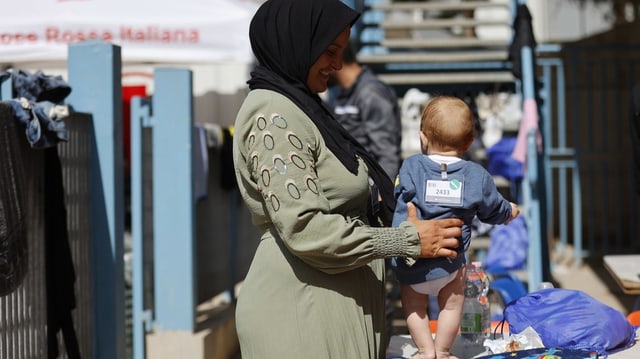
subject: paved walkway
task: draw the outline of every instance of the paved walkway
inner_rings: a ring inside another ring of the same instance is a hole
[[[624,294],[618,285],[605,268],[601,258],[595,259],[587,259],[582,266],[577,267],[570,263],[566,264],[556,263],[552,268],[552,275],[557,282],[559,287],[583,291],[602,302],[620,311],[626,315],[633,310],[636,299],[635,296]]]

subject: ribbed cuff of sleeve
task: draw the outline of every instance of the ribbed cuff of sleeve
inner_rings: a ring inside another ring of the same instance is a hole
[[[400,223],[399,227],[385,227],[381,228],[377,227],[372,228],[376,254],[381,257],[404,256],[417,258],[420,254],[421,249],[419,235],[414,225],[408,221]]]

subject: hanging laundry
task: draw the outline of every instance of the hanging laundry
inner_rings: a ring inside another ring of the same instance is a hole
[[[206,142],[207,147],[211,149],[218,149],[222,147],[224,140],[224,133],[223,135],[224,129],[218,124],[205,122],[198,124],[204,129]]]
[[[46,180],[44,184],[44,197],[45,229],[44,233],[47,297],[47,316],[48,358],[58,358],[59,353],[58,334],[60,334],[64,342],[68,359],[81,359],[78,340],[73,320],[72,313],[77,306],[75,293],[76,273],[72,257],[69,234],[67,227],[67,214],[62,166],[57,146],[44,149],[44,173]]]
[[[485,148],[489,148],[496,144],[503,136],[505,132],[517,132],[523,115],[522,110],[522,99],[520,94],[504,92],[499,92],[488,94],[480,92],[475,99],[479,121],[482,131],[482,142]]]
[[[193,154],[193,166],[194,182],[193,191],[195,200],[197,201],[206,199],[208,192],[209,162],[207,139],[205,128],[202,124],[198,123],[194,125]]]
[[[49,148],[61,141],[68,141],[68,134],[63,119],[69,116],[69,107],[62,102],[70,93],[72,88],[59,76],[48,76],[39,71],[34,74],[21,70],[6,70],[0,74],[0,80],[11,79],[13,98],[8,101],[12,108],[14,118],[18,120],[24,128],[27,139],[32,148]]]
[[[421,152],[421,146],[419,136],[416,134],[419,134],[422,111],[431,97],[430,94],[422,92],[416,88],[412,88],[407,91],[403,97],[401,107],[401,125],[402,133],[401,148],[403,158]]]
[[[13,121],[10,107],[5,103],[0,102],[0,296],[7,295],[15,290],[22,284],[28,269],[27,234],[28,220],[26,204],[27,191],[25,178],[26,174],[24,166],[26,160],[22,148],[27,147],[15,136],[19,132],[18,125]]]
[[[539,151],[542,151],[542,140],[538,124],[539,120],[537,103],[535,99],[526,99],[523,104],[524,112],[523,119],[521,123],[517,138],[512,155],[513,158],[523,163],[526,163],[527,145],[527,134],[532,130],[536,130],[536,143]]]

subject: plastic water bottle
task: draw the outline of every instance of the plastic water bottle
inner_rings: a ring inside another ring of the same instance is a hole
[[[480,277],[477,272],[474,265],[467,265],[464,293],[464,303],[460,327],[461,337],[464,341],[466,345],[482,345],[485,337],[483,331],[483,313],[484,309],[479,299],[481,295],[482,287],[482,283]]]
[[[491,330],[491,310],[489,298],[490,283],[490,279],[486,272],[484,271],[482,262],[478,261],[471,262],[475,267],[477,273],[480,278],[481,284],[481,290],[479,300],[483,308],[482,326],[482,330],[485,338],[491,338],[492,333]]]

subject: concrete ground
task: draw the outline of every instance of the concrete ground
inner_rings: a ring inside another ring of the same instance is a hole
[[[638,297],[630,295],[624,294],[616,282],[605,268],[601,258],[591,258],[585,260],[581,266],[575,266],[572,264],[555,264],[552,268],[552,275],[559,287],[569,289],[579,290],[583,291],[602,302],[620,311],[626,315],[630,312],[634,310],[634,306]]]

